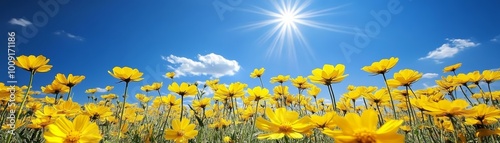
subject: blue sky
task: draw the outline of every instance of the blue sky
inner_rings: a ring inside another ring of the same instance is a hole
[[[184,82],[204,81],[213,78],[219,78],[223,84],[237,81],[246,82],[251,88],[260,84],[258,80],[248,77],[253,69],[262,67],[267,68],[263,77],[265,87],[273,88],[268,79],[279,74],[288,74],[292,77],[310,75],[313,68],[319,68],[326,64],[345,64],[348,77],[341,83],[333,85],[337,95],[343,93],[348,84],[383,86],[382,76],[372,76],[359,69],[381,59],[393,56],[400,58],[399,62],[389,75],[404,68],[410,68],[427,74],[429,78],[423,78],[414,85],[415,89],[435,85],[435,80],[444,75],[441,71],[443,67],[460,62],[464,63],[459,72],[500,68],[496,57],[500,50],[500,10],[498,1],[410,1],[406,0],[376,1],[312,1],[302,12],[321,11],[322,16],[297,18],[296,20],[307,20],[322,23],[321,28],[295,23],[309,46],[301,45],[295,36],[294,49],[289,45],[273,47],[284,49],[280,52],[269,53],[273,39],[260,41],[265,34],[273,28],[275,24],[259,27],[244,27],[260,22],[277,18],[256,12],[263,9],[279,13],[271,2],[262,0],[256,1],[244,0],[236,1],[211,0],[153,1],[149,2],[137,1],[128,2],[94,1],[51,1],[57,3],[57,11],[47,12],[46,7],[35,2],[7,0],[0,3],[4,32],[13,31],[17,33],[18,42],[16,55],[46,55],[54,66],[50,72],[36,74],[34,81],[34,90],[40,90],[40,86],[48,85],[57,73],[85,75],[86,79],[74,88],[75,99],[81,102],[86,101],[87,96],[84,92],[88,88],[104,87],[108,85],[115,86],[113,93],[122,94],[124,86],[106,72],[116,66],[128,66],[144,72],[144,81],[132,83],[128,94],[140,93],[140,86],[154,82],[164,82],[163,92],[168,92],[166,87],[171,81],[162,77],[166,72],[177,71],[179,76],[175,81]],[[19,84],[28,84],[28,73],[19,69],[16,74]],[[390,20],[382,16],[382,21],[372,14],[390,14]],[[365,37],[369,42],[357,41],[360,37]],[[328,98],[325,87],[321,97]],[[2,39],[7,39],[7,35],[2,33]],[[494,85],[494,89],[499,90],[500,86]],[[308,1],[297,1],[302,5]],[[295,50],[295,54],[289,54],[290,50]],[[51,5],[49,9],[53,11],[55,7]],[[346,51],[354,51],[350,55]]]

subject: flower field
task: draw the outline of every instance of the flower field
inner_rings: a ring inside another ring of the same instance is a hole
[[[87,89],[85,93],[73,93],[72,89],[85,80],[85,75],[55,74],[53,82],[37,81],[36,76],[51,71],[52,67],[49,58],[42,55],[23,55],[16,58],[15,63],[18,68],[30,73],[29,85],[12,86],[0,82],[1,116],[2,131],[0,135],[1,142],[92,143],[115,143],[119,142],[150,143],[175,142],[182,143],[194,142],[199,143],[251,143],[258,142],[281,143],[310,143],[327,142],[350,143],[391,143],[414,142],[418,143],[477,142],[492,143],[500,141],[500,122],[500,90],[489,86],[500,79],[500,70],[468,71],[460,71],[461,63],[444,67],[443,71],[446,75],[435,81],[438,86],[415,90],[412,85],[422,79],[422,72],[410,69],[392,69],[398,62],[399,58],[393,57],[374,62],[363,67],[350,67],[365,71],[367,75],[350,75],[344,72],[347,65],[339,64],[326,64],[311,70],[311,74],[294,77],[286,75],[266,75],[264,67],[255,69],[248,77],[260,81],[260,86],[250,87],[243,82],[220,83],[218,79],[210,79],[202,84],[191,81],[178,80],[174,72],[165,73],[171,82],[155,82],[148,85],[140,85],[142,92],[132,93],[128,90],[129,86],[138,84],[143,78],[143,73],[137,69],[129,67],[110,67],[108,73],[120,83],[113,85],[126,87],[124,91],[115,91],[113,86],[106,86],[106,94],[98,94],[96,89]],[[334,87],[348,89],[345,93],[336,93],[333,86],[352,76],[365,76],[371,75],[369,80],[379,81],[385,85],[381,87],[366,85],[362,86]],[[86,102],[73,101],[72,96],[89,96]],[[47,85],[40,88],[31,86],[35,82]],[[140,102],[134,103],[125,102],[134,97]],[[195,97],[191,103],[183,102],[188,98]],[[320,94],[329,95],[329,98],[318,98]],[[160,90],[172,93],[162,95]],[[272,83],[264,87],[264,82]],[[40,89],[42,93],[33,92]],[[208,92],[215,94],[209,96]]]

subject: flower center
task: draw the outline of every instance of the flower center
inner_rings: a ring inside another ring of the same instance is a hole
[[[65,141],[65,143],[77,143],[79,141],[80,137],[80,135],[78,131],[72,131],[68,134],[67,135]]]
[[[291,123],[282,123],[279,127],[279,132],[287,133],[292,132],[292,128],[290,124]]]
[[[184,131],[180,130],[182,131],[177,131],[177,136],[180,137],[184,136],[185,132],[184,134]]]
[[[355,136],[358,143],[374,143],[376,142],[374,133],[370,131],[364,130],[360,130],[362,131],[358,131],[354,133],[354,137]]]

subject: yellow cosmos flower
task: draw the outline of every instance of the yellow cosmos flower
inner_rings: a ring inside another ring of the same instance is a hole
[[[56,82],[52,82],[50,85],[44,86],[41,87],[42,92],[48,94],[61,94],[68,93],[69,91],[69,87],[60,83]]]
[[[131,81],[136,82],[140,81],[144,78],[141,78],[143,74],[142,72],[141,72],[137,69],[133,69],[129,67],[122,67],[124,68],[119,67],[115,67],[114,66],[113,71],[114,72],[108,71],[109,74],[118,79],[119,79],[124,82],[128,82],[127,83]]]
[[[260,78],[263,74],[265,70],[264,68],[259,68],[261,69],[254,69],[254,70],[250,75],[251,78],[258,78],[259,77]]]
[[[88,89],[84,92],[88,94],[93,94],[97,92],[97,89],[95,88],[90,88],[92,89]]]
[[[167,72],[165,75],[165,77],[172,79],[174,78],[175,74],[174,72]]]
[[[249,95],[248,100],[253,101],[257,101],[264,100],[270,98],[269,90],[265,88],[260,88],[262,87],[258,86],[252,89],[248,88],[247,91]]]
[[[32,72],[39,72],[41,73],[50,71],[50,70],[52,67],[52,65],[47,65],[47,64],[50,60],[51,59],[47,59],[45,56],[41,55],[35,57],[34,55],[27,56],[23,55],[22,55],[18,57],[17,58],[15,61],[16,66],[17,66],[25,70]]]
[[[61,84],[65,85],[71,88],[72,87],[78,84],[85,79],[85,76],[81,75],[83,76],[74,76],[73,74],[69,74],[67,78],[64,74],[58,73],[55,77],[55,81],[56,81]]]
[[[187,96],[196,95],[198,93],[195,85],[189,85],[189,84],[184,82],[179,86],[180,85],[176,82],[174,82],[168,86],[168,89],[172,92],[174,92],[180,95],[181,96]]]
[[[422,77],[422,73],[420,73],[417,71],[409,69],[403,69],[396,73],[394,73],[394,78],[392,79],[387,80],[388,85],[392,87],[404,86],[408,86],[417,81]]]
[[[316,86],[310,86],[312,87],[308,90],[307,91],[308,95],[313,96],[315,99],[317,96],[321,91],[321,89]]]
[[[369,66],[364,66],[362,69],[362,70],[367,72],[370,73],[377,75],[378,74],[383,74],[387,72],[394,67],[397,63],[399,59],[399,58],[392,57],[389,59],[383,59],[378,62],[374,62]]]
[[[290,79],[290,75],[285,75],[287,76],[281,75],[279,75],[275,77],[272,77],[270,82],[273,83],[277,83],[275,82],[282,83],[283,83],[289,80]]]
[[[397,133],[399,127],[403,122],[403,120],[391,120],[387,122],[378,129],[377,128],[378,119],[376,111],[370,109],[363,112],[362,117],[355,113],[347,113],[344,118],[338,116],[334,118],[334,121],[341,130],[331,130],[327,129],[323,131],[323,133],[335,139],[335,142],[346,143],[401,143],[405,141],[404,136]]]
[[[309,78],[312,82],[327,85],[329,85],[333,83],[337,83],[343,81],[346,76],[347,78],[348,74],[344,75],[345,67],[343,64],[338,64],[335,66],[329,64],[325,64],[322,69],[317,68],[312,71],[312,75],[308,76]]]
[[[327,112],[326,114],[322,116],[316,115],[311,115],[311,120],[317,129],[318,128],[322,130],[325,129],[333,129],[336,125],[333,119],[334,119],[335,116],[337,116],[335,112]]]
[[[297,78],[294,78],[291,80],[293,85],[294,86],[300,89],[307,89],[311,87],[313,85],[311,84],[308,82],[307,83],[307,78],[305,78],[302,76],[297,76]]]
[[[467,114],[471,113],[471,111],[466,109],[469,105],[466,100],[461,99],[457,99],[453,101],[446,100],[442,100],[436,103],[437,102],[427,102],[429,103],[423,105],[424,110],[428,112],[427,113],[438,117],[447,116],[447,117],[460,115]]]
[[[313,126],[310,123],[311,121],[309,117],[304,117],[299,120],[299,114],[294,111],[289,111],[285,108],[278,108],[274,113],[271,108],[266,108],[266,115],[270,121],[268,121],[261,117],[258,117],[256,121],[256,127],[259,129],[268,133],[258,135],[258,139],[280,139],[286,136],[289,138],[295,138],[293,139],[303,138],[303,135],[300,133],[305,133],[311,130]]]
[[[109,92],[110,91],[115,88],[113,87],[115,86],[107,86],[106,85],[105,90]]]
[[[91,142],[95,143],[99,142],[102,138],[100,131],[96,123],[91,123],[89,117],[84,115],[79,115],[71,122],[65,117],[58,118],[55,123],[47,126],[48,129],[44,132],[44,137],[47,143],[80,143],[87,142],[91,143]]]
[[[482,72],[483,78],[483,80],[487,83],[491,83],[497,80],[500,80],[500,70],[493,71],[491,70],[485,70]]]
[[[199,131],[195,130],[196,125],[194,124],[190,124],[189,120],[187,119],[183,119],[185,120],[173,120],[172,123],[172,128],[165,131],[165,139],[170,140],[172,140],[177,143],[187,143],[189,139],[191,139],[198,135],[198,132]]]
[[[193,100],[192,105],[194,108],[199,109],[201,108],[204,109],[209,105],[210,105],[210,100],[211,102],[210,98],[204,98],[200,100]]]
[[[462,63],[456,63],[458,64],[451,65],[444,68],[443,71],[445,73],[449,72],[453,72],[457,69],[461,67]]]
[[[468,117],[466,119],[466,124],[473,125],[489,125],[497,122],[500,117],[500,110],[495,108],[496,107],[492,107],[485,104],[480,104],[476,106],[475,106],[471,109],[472,111],[473,112],[464,116]]]

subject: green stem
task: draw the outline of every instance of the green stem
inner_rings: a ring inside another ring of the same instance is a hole
[[[180,121],[182,121],[183,115],[183,109],[184,105],[183,107],[184,96],[181,96],[181,108],[180,117]]]
[[[21,104],[21,106],[19,106],[19,108],[16,118],[15,116],[15,121],[19,121],[18,120],[21,114],[24,107],[24,105],[27,99],[29,91],[30,91],[32,84],[35,72],[36,71],[31,71],[28,87],[26,92],[23,98],[23,100]],[[12,134],[9,134],[8,138],[7,139],[7,143],[11,143],[10,142],[12,138]]]
[[[119,129],[118,136],[118,140],[121,140],[121,130],[123,122],[123,117],[125,106],[126,101],[127,97],[127,91],[129,83],[130,82],[126,82],[125,90],[124,97],[123,95],[124,99],[122,105],[120,116]]]
[[[69,90],[66,101],[68,101],[71,95],[72,87],[69,87]]]
[[[395,109],[396,109],[395,106],[393,99],[392,94],[388,85],[386,75],[385,77],[385,73],[382,73],[386,86],[388,92],[390,97],[392,107],[393,111],[394,119],[397,119],[397,114],[395,113],[397,113]]]

